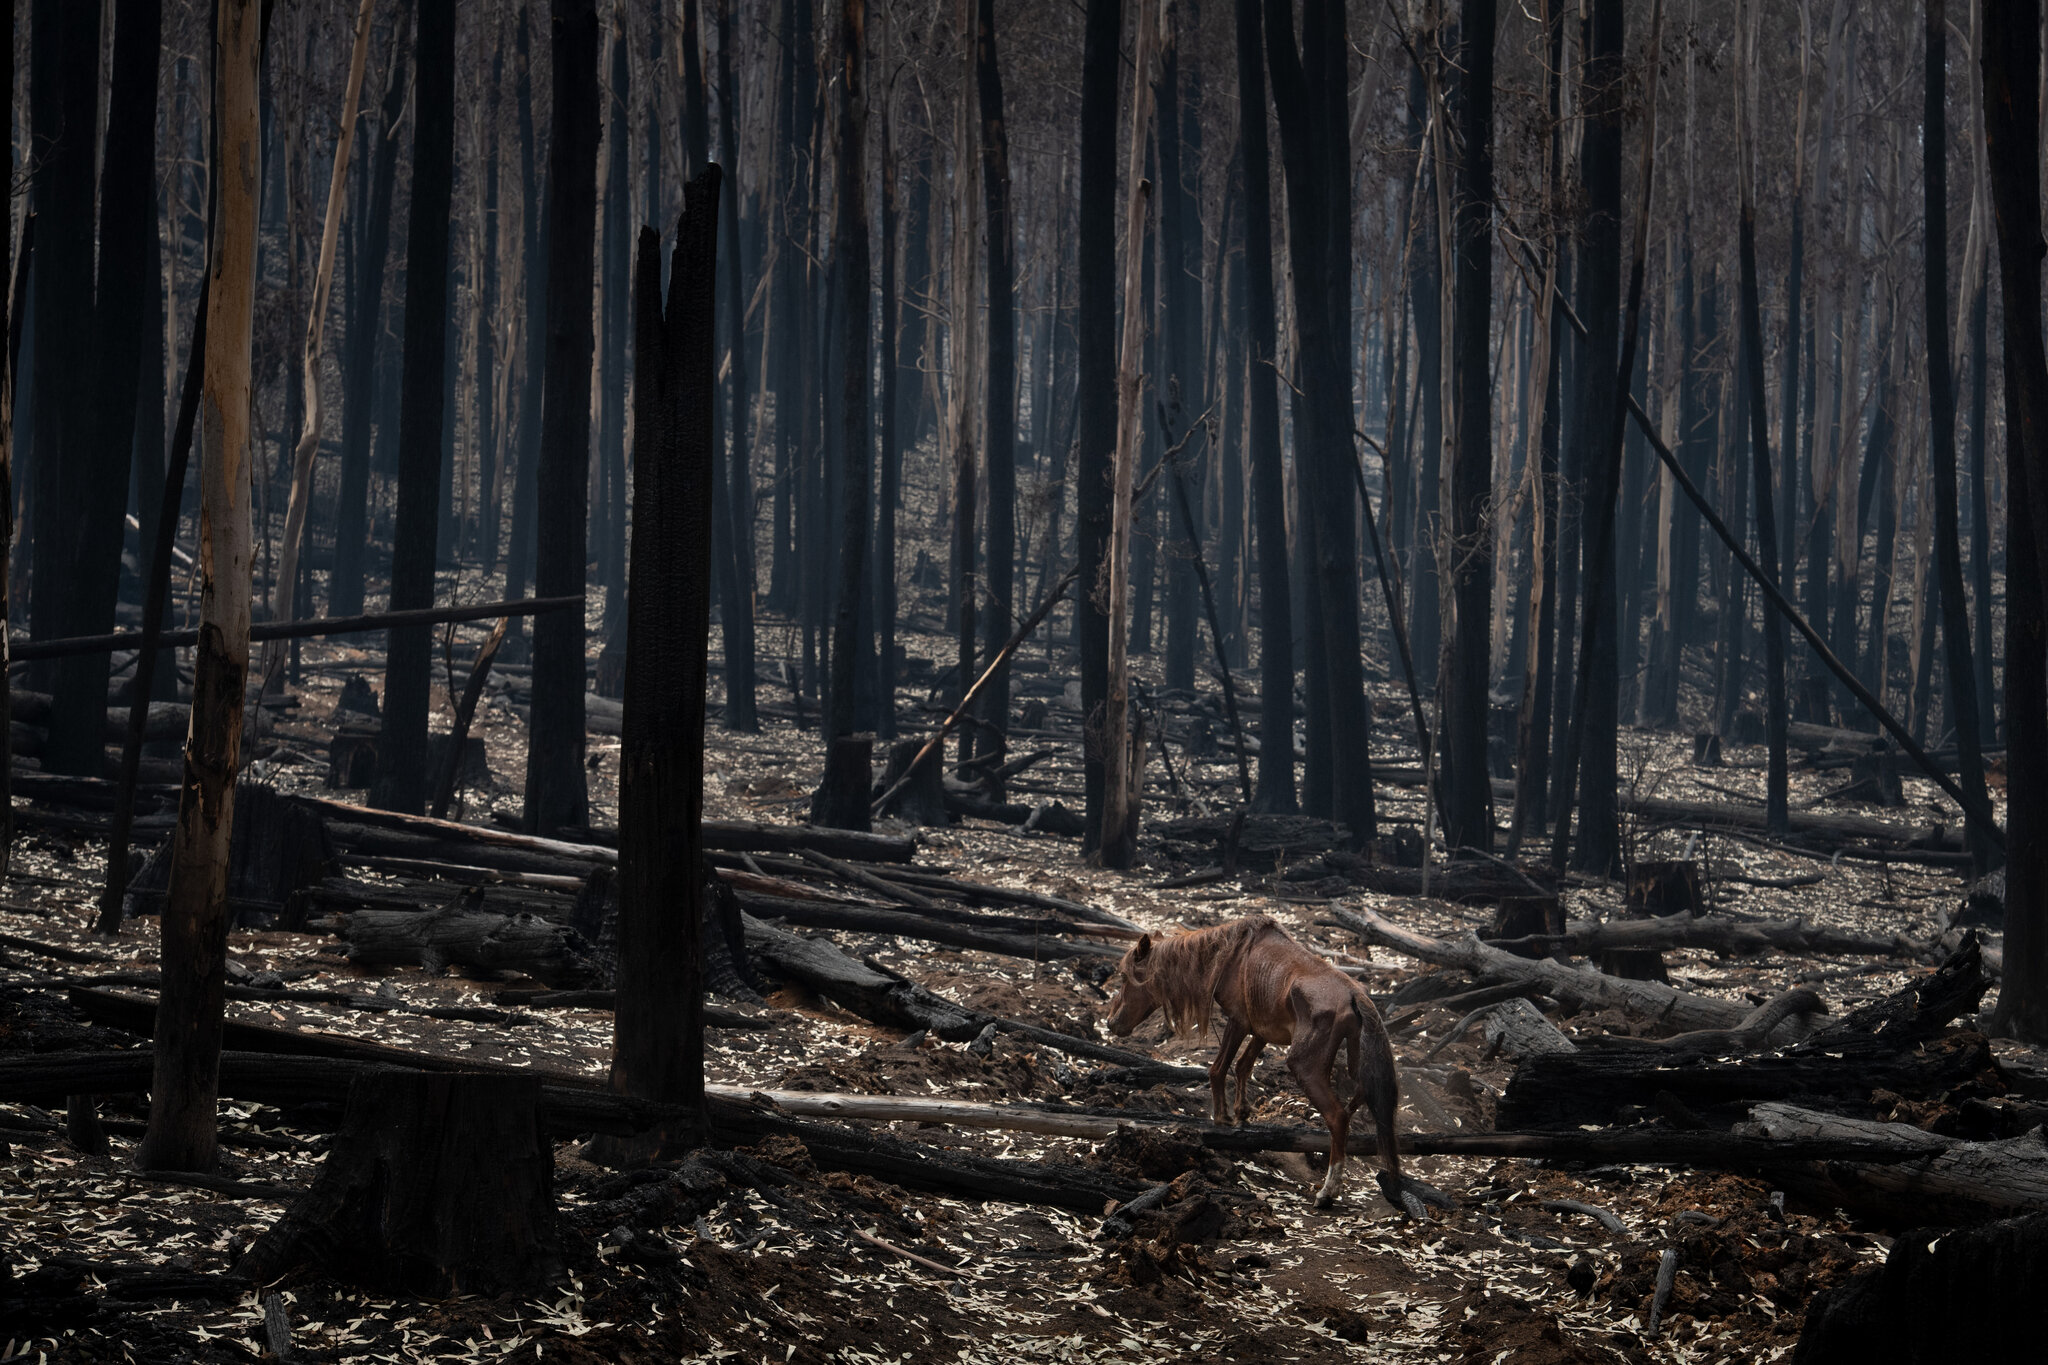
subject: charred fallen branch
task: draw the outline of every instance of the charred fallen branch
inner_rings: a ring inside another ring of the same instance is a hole
[[[777,971],[871,1022],[908,1030],[925,1029],[947,1041],[968,1041],[988,1028],[1027,1039],[1071,1055],[1126,1068],[1153,1081],[1206,1082],[1206,1069],[1163,1065],[1146,1056],[955,1004],[900,976],[886,974],[871,965],[854,961],[828,943],[795,935],[747,915],[743,918],[748,952]]]
[[[1934,946],[1901,934],[1884,937],[1812,924],[1804,920],[1740,921],[1717,915],[1673,916],[1642,919],[1571,922],[1562,934],[1533,934],[1511,939],[1491,939],[1494,947],[1503,949],[1530,948],[1590,957],[1610,951],[1663,951],[1685,948],[1710,950],[1727,956],[1749,956],[1770,953],[1871,956],[1927,960],[1936,953]]]
[[[1368,910],[1331,906],[1329,913],[1335,921],[1367,941],[1440,966],[1454,967],[1491,981],[1528,981],[1541,986],[1543,993],[1574,1009],[1611,1007],[1682,1029],[1739,1027],[1750,1011],[1745,1004],[1683,991],[1658,982],[1631,980],[1574,968],[1552,960],[1522,958],[1471,935],[1456,940],[1437,940],[1397,926]]]
[[[1095,942],[1052,937],[1043,930],[1054,928],[1067,933],[1082,932],[1078,926],[1040,922],[1040,933],[1026,934],[981,928],[955,919],[854,903],[791,899],[735,890],[740,905],[751,914],[805,927],[883,933],[961,948],[1035,960],[1051,960],[1082,956],[1115,959],[1122,956],[1123,948]]]
[[[435,974],[448,965],[490,971],[517,971],[553,987],[567,988],[587,983],[592,975],[587,946],[571,926],[534,915],[496,915],[455,907],[415,912],[367,909],[338,917],[336,931],[348,942],[350,960],[358,966],[418,965]]]

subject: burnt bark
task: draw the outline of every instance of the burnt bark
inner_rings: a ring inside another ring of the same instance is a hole
[[[1076,631],[1081,659],[1086,834],[1084,853],[1096,848],[1104,804],[1104,757],[1098,719],[1109,690],[1108,606],[1104,590],[1111,512],[1110,474],[1116,438],[1115,246],[1116,118],[1120,69],[1121,0],[1087,0],[1081,91],[1077,265],[1077,361],[1076,494],[1079,580],[1076,598]]]
[[[391,584],[392,610],[416,610],[433,605],[438,530],[446,365],[449,214],[453,180],[455,16],[452,0],[420,0],[418,11],[418,77],[415,83],[413,166],[407,254],[404,354],[399,435],[400,463]],[[383,697],[383,747],[373,804],[416,814],[425,810],[428,780],[426,753],[432,665],[432,631],[424,625],[389,630]]]
[[[1296,810],[1292,741],[1294,654],[1283,472],[1279,434],[1270,188],[1262,24],[1258,0],[1235,0],[1240,149],[1245,175],[1246,377],[1246,421],[1257,545],[1260,630],[1260,694],[1268,741],[1260,745],[1255,809],[1272,814]]]
[[[596,174],[599,141],[598,26],[594,0],[553,0],[553,133],[550,146],[547,347],[538,470],[536,590],[544,595],[575,594],[584,588],[591,357],[594,346],[590,278],[595,246]],[[525,789],[524,825],[535,833],[587,823],[588,799],[585,778],[585,620],[580,613],[554,613],[535,621],[533,636],[533,698]]]

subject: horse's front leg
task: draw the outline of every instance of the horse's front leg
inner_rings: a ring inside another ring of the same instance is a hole
[[[1240,1045],[1246,1037],[1246,1028],[1237,1021],[1226,1017],[1218,1052],[1209,1070],[1212,1093],[1212,1110],[1214,1122],[1227,1123],[1225,1085],[1230,1066]]]
[[[1254,1065],[1268,1044],[1254,1034],[1238,1060],[1236,1076],[1236,1099],[1234,1111],[1235,1121],[1240,1127],[1247,1122],[1249,1111],[1248,1086]]]

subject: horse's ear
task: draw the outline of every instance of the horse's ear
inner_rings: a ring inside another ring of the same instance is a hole
[[[1142,961],[1150,956],[1153,946],[1152,936],[1148,933],[1142,935],[1134,951],[1133,956],[1133,961]]]

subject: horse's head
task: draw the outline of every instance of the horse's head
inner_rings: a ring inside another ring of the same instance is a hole
[[[1117,992],[1110,1002],[1107,1021],[1111,1034],[1119,1037],[1128,1035],[1162,1006],[1163,998],[1155,991],[1151,971],[1154,945],[1151,935],[1145,934],[1121,959],[1118,970],[1120,984]]]

